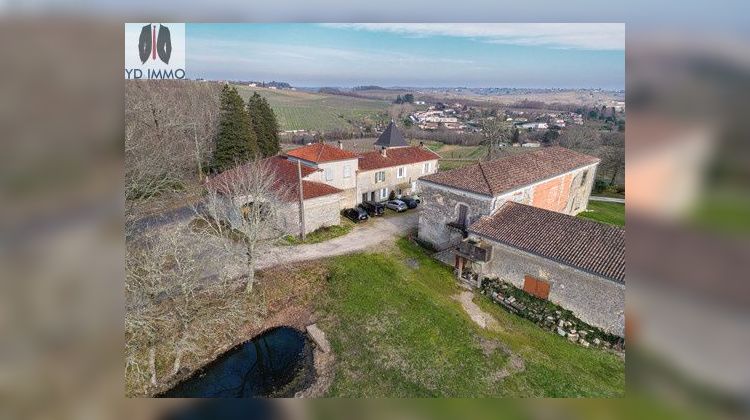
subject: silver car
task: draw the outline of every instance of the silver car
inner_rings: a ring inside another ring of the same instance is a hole
[[[403,201],[399,200],[390,200],[385,203],[385,206],[390,209],[395,211],[398,212],[406,211],[409,207]]]

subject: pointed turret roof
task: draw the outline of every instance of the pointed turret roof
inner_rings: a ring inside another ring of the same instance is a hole
[[[378,139],[375,143],[375,146],[379,146],[388,148],[395,147],[404,147],[409,145],[404,138],[396,126],[393,120],[392,120],[384,132],[380,135]]]

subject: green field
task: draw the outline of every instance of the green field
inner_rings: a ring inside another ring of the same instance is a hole
[[[522,396],[571,397],[576,396],[605,397],[622,396],[624,392],[624,361],[613,354],[574,345],[563,338],[545,331],[528,321],[508,313],[481,295],[473,300],[496,318],[500,325],[498,330],[485,330],[474,324],[453,296],[461,292],[450,268],[433,259],[417,246],[402,238],[394,249],[374,254],[357,254],[330,259],[325,293],[319,297],[320,326],[328,334],[336,359],[335,375],[327,396],[334,397],[481,397]]]
[[[276,115],[282,130],[296,130],[327,131],[339,129],[344,130],[358,130],[362,122],[367,119],[373,122],[387,120],[387,111],[391,103],[383,100],[360,98],[286,90],[277,90],[237,85],[237,89],[245,100],[256,91],[268,100]]]
[[[620,203],[615,203],[595,201],[589,201],[586,211],[579,213],[578,217],[584,218],[619,226],[625,226],[625,205]]]

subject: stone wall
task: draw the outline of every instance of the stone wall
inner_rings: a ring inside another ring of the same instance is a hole
[[[333,194],[306,200],[304,201],[305,211],[305,226],[306,234],[326,226],[331,226],[340,224],[340,204],[342,200],[341,194]],[[298,235],[300,231],[299,222],[299,208],[297,203],[293,202],[286,205],[282,212],[281,223],[281,228],[285,233],[293,235]]]
[[[437,172],[438,163],[437,159],[429,161],[397,166],[365,171],[359,171],[357,174],[357,184],[356,203],[362,203],[362,195],[376,190],[376,200],[381,200],[379,193],[380,189],[387,188],[386,200],[391,191],[396,190],[397,195],[399,187],[402,191],[402,195],[409,195],[415,192],[412,187],[418,178]],[[385,181],[375,183],[375,174],[381,171],[385,171]],[[405,176],[398,179],[397,172],[399,167],[405,167]],[[430,162],[430,170],[427,172],[423,172],[424,164]]]
[[[495,277],[508,282],[519,288],[523,288],[524,276],[528,275],[549,282],[550,288],[548,300],[569,310],[582,321],[615,335],[624,336],[625,285],[621,283],[570,267],[472,234],[472,238],[492,246],[492,259],[486,263],[471,262],[471,270],[485,277]]]
[[[468,206],[467,225],[477,220],[483,215],[490,214],[493,202],[492,198],[455,189],[441,187],[428,182],[418,181],[418,186],[422,200],[421,207],[418,236],[421,241],[429,243],[437,250],[445,249],[458,244],[463,238],[462,233],[457,229],[447,226],[448,223],[456,222],[458,218],[458,204],[464,204]]]

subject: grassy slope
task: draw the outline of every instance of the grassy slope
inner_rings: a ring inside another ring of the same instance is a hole
[[[625,205],[620,203],[614,203],[593,201],[589,201],[586,211],[579,213],[578,217],[589,219],[606,223],[619,226],[625,226]]]
[[[477,327],[452,298],[459,290],[449,268],[432,259],[419,248],[402,239],[396,249],[387,253],[344,256],[332,259],[327,292],[319,305],[324,316],[321,322],[331,341],[337,358],[337,372],[329,394],[333,396],[389,397],[423,396],[615,396],[624,393],[624,363],[614,355],[573,345],[562,338],[543,331],[529,322],[506,313],[480,297],[476,300],[499,319],[504,332],[488,332]],[[485,356],[480,343],[499,339],[525,360],[526,370],[499,381],[495,376],[506,364],[508,356],[499,349]]]
[[[243,86],[237,86],[241,96],[246,99],[256,91],[267,99],[276,114],[282,130],[319,130],[352,129],[364,118],[378,119],[378,115],[386,111],[390,104],[386,101],[304,92],[300,91],[276,90]]]

